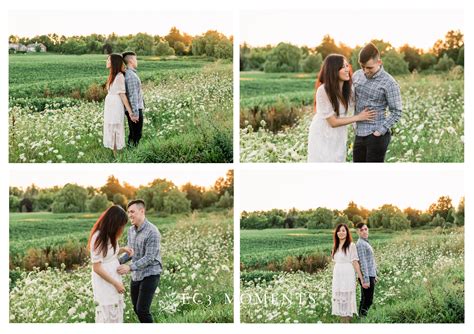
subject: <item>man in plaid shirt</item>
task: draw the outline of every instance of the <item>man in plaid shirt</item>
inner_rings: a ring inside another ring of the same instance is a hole
[[[361,299],[359,309],[359,316],[366,316],[369,309],[373,302],[374,291],[377,280],[377,268],[374,256],[373,248],[371,246],[368,240],[368,226],[362,222],[357,224],[357,232],[359,236],[356,246],[359,259],[359,263],[363,278],[363,281],[359,281],[362,287],[361,292]]]
[[[137,146],[142,136],[144,102],[140,79],[137,74],[136,70],[138,65],[136,54],[133,52],[129,51],[123,53],[122,56],[127,67],[125,74],[125,78],[126,94],[132,109],[132,115],[129,115],[128,111],[124,110],[128,120],[129,129],[128,146]]]
[[[374,44],[370,43],[363,47],[359,54],[359,62],[361,69],[355,72],[353,76],[353,82],[355,94],[355,115],[367,108],[376,111],[376,117],[374,121],[361,121],[355,123],[356,135],[353,148],[353,162],[384,162],[386,153],[391,137],[391,127],[401,118],[402,110],[400,87],[393,77],[384,70],[380,57],[380,53]],[[387,107],[389,111],[388,116],[386,112]]]
[[[162,270],[162,263],[160,251],[160,242],[161,236],[159,230],[145,218],[145,205],[144,201],[138,199],[130,202],[127,207],[128,215],[131,221],[132,225],[128,231],[128,240],[127,247],[130,251],[132,255],[132,265],[123,264],[118,267],[117,272],[122,275],[126,274],[130,272],[132,277],[130,293],[134,310],[138,317],[141,323],[153,323],[153,318],[150,309],[155,291],[160,281],[160,277]]]

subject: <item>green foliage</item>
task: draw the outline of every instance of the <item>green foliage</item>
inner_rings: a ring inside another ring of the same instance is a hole
[[[264,70],[266,73],[283,72],[298,72],[300,68],[301,51],[298,47],[288,43],[279,43],[268,55],[265,63],[264,64]]]
[[[102,212],[106,210],[112,203],[108,201],[107,196],[108,195],[102,194],[98,194],[87,200],[86,205],[87,211],[92,212]]]
[[[455,65],[455,61],[452,59],[446,54],[444,54],[438,61],[438,62],[434,67],[435,70],[442,71],[448,71],[452,69]]]
[[[321,54],[312,54],[305,58],[303,62],[302,68],[305,73],[315,73],[319,72],[323,61]]]
[[[307,228],[310,229],[325,228],[329,228],[333,226],[333,222],[334,216],[332,210],[330,210],[326,208],[317,208],[314,214],[309,222],[308,221]]]
[[[186,198],[186,194],[182,192],[177,189],[172,189],[164,196],[163,203],[163,212],[170,214],[183,213],[187,213],[191,211],[191,202]]]
[[[84,188],[76,184],[66,184],[56,195],[53,203],[52,204],[52,211],[56,213],[75,212],[84,212],[86,208],[87,190]]]
[[[220,198],[216,204],[216,207],[221,208],[231,208],[233,207],[234,197],[231,195],[226,191]]]
[[[387,72],[392,75],[396,75],[405,74],[409,73],[409,65],[404,59],[404,55],[398,53],[394,50],[386,52],[382,58],[384,69]]]

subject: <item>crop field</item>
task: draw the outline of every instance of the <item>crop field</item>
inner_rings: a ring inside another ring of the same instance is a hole
[[[121,151],[114,158],[112,151],[102,146],[103,111],[103,100],[106,94],[102,85],[106,81],[105,55],[68,56],[62,55],[10,55],[9,68],[9,162],[217,162],[232,162],[232,95],[232,65],[221,61],[213,62],[200,58],[162,60],[152,57],[139,58],[138,72],[143,84],[145,106],[143,136],[139,146],[135,149],[127,148]],[[126,135],[129,128],[125,120]]]
[[[242,162],[307,162],[308,131],[313,115],[314,75],[304,74],[270,74],[251,72],[242,72],[240,81],[241,91],[240,114],[240,158]],[[452,77],[447,74],[415,75],[396,77],[401,87],[403,106],[402,118],[392,129],[392,139],[386,157],[386,162],[464,162],[464,78]],[[354,138],[353,127],[349,125],[347,161],[352,161],[352,143]]]
[[[375,252],[379,279],[375,289],[374,303],[366,318],[355,317],[352,322],[383,323],[464,323],[464,232],[463,227],[449,230],[413,230],[409,232],[395,232],[379,229],[371,229],[370,240]],[[241,231],[241,321],[248,323],[327,323],[340,322],[339,318],[331,315],[331,301],[332,263],[329,255],[332,244],[331,231],[327,230],[310,231],[303,229],[291,230],[279,230]],[[358,287],[357,303],[359,303],[360,287]],[[355,231],[352,236],[357,240]]]
[[[95,309],[90,275],[91,267],[85,246],[90,229],[97,218],[99,214],[66,214],[36,213],[34,214],[11,214],[10,229],[10,322],[21,323],[53,323],[94,322]],[[152,313],[156,322],[178,323],[183,322],[233,322],[233,216],[231,211],[217,211],[208,213],[195,213],[191,215],[174,215],[162,218],[149,216],[150,221],[158,226],[162,235],[161,249],[163,262],[163,271],[159,288],[152,305]],[[125,322],[138,322],[132,307],[129,292],[130,276],[124,277],[126,307],[124,317]],[[126,232],[118,244],[124,245],[126,241]]]

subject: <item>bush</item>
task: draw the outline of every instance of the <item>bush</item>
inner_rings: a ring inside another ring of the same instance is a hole
[[[221,208],[232,208],[233,206],[233,196],[232,196],[226,191],[221,197],[217,203],[216,202],[216,207]]]
[[[447,54],[444,54],[443,57],[440,58],[438,62],[434,67],[435,70],[440,71],[448,71],[452,69],[455,65],[455,64],[454,60],[450,58]]]
[[[164,210],[163,211],[170,214],[181,213],[187,213],[191,211],[191,202],[186,198],[186,194],[182,192],[177,189],[173,189],[168,192],[163,201]]]
[[[87,211],[92,212],[102,212],[106,210],[111,204],[108,200],[106,195],[104,194],[97,194],[87,201],[86,205],[87,207]]]
[[[84,188],[75,184],[67,184],[56,194],[55,199],[52,205],[52,211],[56,213],[77,212],[84,212],[86,208],[87,190]]]
[[[317,208],[315,211],[314,215],[310,218],[310,221],[308,221],[307,228],[310,229],[327,228],[331,228],[332,226],[333,218],[334,216],[333,211],[326,208]]]
[[[302,68],[304,72],[309,73],[316,73],[320,70],[322,63],[323,60],[321,54],[310,54],[303,62]]]
[[[300,69],[301,50],[296,46],[286,43],[279,43],[268,55],[267,59],[264,65],[264,71],[269,73],[276,72],[298,72]]]
[[[392,75],[408,74],[409,73],[409,69],[408,64],[404,59],[404,55],[397,52],[393,50],[387,52],[383,58],[383,65],[385,70]]]

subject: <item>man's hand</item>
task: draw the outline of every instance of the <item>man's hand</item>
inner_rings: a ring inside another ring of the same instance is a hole
[[[127,253],[129,257],[131,257],[135,254],[134,253],[133,249],[127,246],[128,247],[123,247],[124,252],[126,252]]]
[[[377,137],[381,136],[381,133],[378,131],[376,131],[372,134]]]
[[[375,283],[377,283],[379,279],[378,278],[376,275],[375,279]]]
[[[124,275],[129,273],[130,271],[130,266],[125,264],[120,265],[117,269],[117,273],[121,274],[119,275]]]
[[[365,289],[371,288],[370,287],[370,283],[362,283],[362,287]]]

